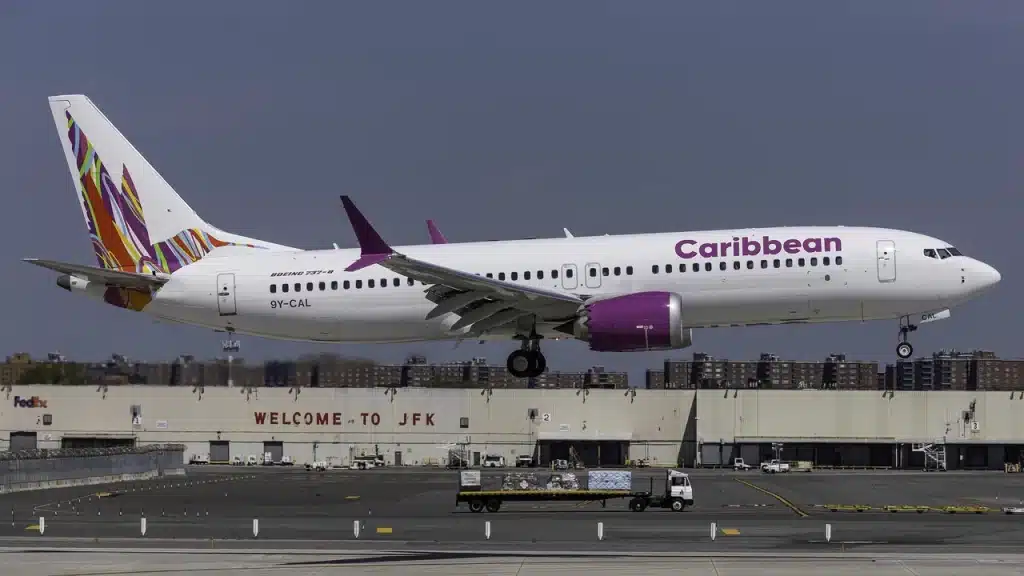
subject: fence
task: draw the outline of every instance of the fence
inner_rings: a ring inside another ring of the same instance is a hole
[[[149,479],[158,477],[183,475],[185,446],[178,444],[162,444],[134,447],[55,450],[31,450],[0,453],[0,493]]]

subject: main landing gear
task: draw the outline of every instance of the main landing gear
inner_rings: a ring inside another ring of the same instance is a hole
[[[900,326],[899,330],[900,338],[900,342],[897,347],[897,356],[901,359],[909,359],[913,354],[913,347],[908,341],[908,335],[909,333],[917,330],[917,326],[910,324],[910,316],[904,316],[900,318]]]
[[[543,354],[540,350],[539,339],[524,339],[521,349],[510,354],[507,361],[507,369],[515,378],[533,378],[541,375],[546,368],[546,360]]]

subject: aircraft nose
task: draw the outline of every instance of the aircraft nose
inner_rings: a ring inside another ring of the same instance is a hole
[[[995,285],[1001,281],[1001,274],[993,267],[983,262],[977,261],[971,274],[976,284],[982,289],[986,289]]]

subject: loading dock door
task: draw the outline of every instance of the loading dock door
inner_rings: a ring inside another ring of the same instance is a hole
[[[27,450],[37,450],[37,433],[33,432],[11,432],[10,435],[9,450],[12,452]]]
[[[230,463],[230,448],[229,441],[210,441],[209,446],[209,458],[211,464]]]
[[[894,241],[888,240],[881,240],[876,243],[877,259],[877,268],[878,280],[883,283],[894,282],[896,278],[895,257],[895,248]]]
[[[284,455],[283,448],[283,443],[279,441],[268,441],[264,443],[264,453],[270,453],[272,462],[280,462]]]

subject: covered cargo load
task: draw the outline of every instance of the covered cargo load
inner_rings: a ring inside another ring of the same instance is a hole
[[[592,490],[632,490],[632,472],[628,470],[593,470],[588,473],[587,489]]]

